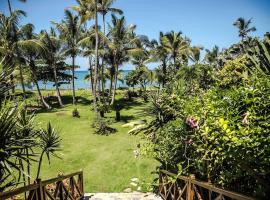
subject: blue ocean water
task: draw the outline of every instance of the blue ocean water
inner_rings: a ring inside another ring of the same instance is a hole
[[[88,89],[92,86],[91,85],[90,81],[84,80],[85,76],[90,73],[88,72],[90,71],[75,71],[75,78],[76,76],[75,83],[75,88],[78,89]],[[43,81],[39,81],[39,85],[41,89],[53,89],[56,87],[52,86],[55,84],[53,82],[49,82],[45,83]],[[59,87],[62,89],[70,89],[72,88],[71,84],[63,84]],[[127,86],[124,80],[124,82],[118,81],[117,83],[117,87],[127,87]],[[123,79],[130,71],[131,70],[125,70],[121,71],[122,75]],[[32,89],[34,90],[36,89],[34,85],[30,85],[29,84],[28,89]],[[110,84],[109,80],[107,80],[106,83],[106,87],[108,88]]]

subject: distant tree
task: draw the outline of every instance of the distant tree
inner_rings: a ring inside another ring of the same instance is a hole
[[[72,89],[73,105],[76,104],[75,85],[75,62],[76,56],[80,53],[79,42],[81,38],[82,29],[81,24],[79,20],[79,16],[74,16],[70,10],[65,10],[65,19],[64,21],[63,19],[61,23],[55,23],[57,28],[60,32],[60,38],[64,40],[64,41],[67,45],[67,48],[64,53],[68,56],[71,56],[72,60]]]
[[[252,22],[252,18],[248,20],[247,20],[242,17],[238,18],[233,24],[234,26],[238,28],[239,36],[240,37],[242,41],[247,37],[249,33],[257,31],[255,30],[257,29],[253,26],[254,27],[250,27],[250,26]]]

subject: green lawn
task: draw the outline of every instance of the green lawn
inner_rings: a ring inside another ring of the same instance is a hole
[[[121,95],[117,96],[119,101],[125,108],[121,111],[122,121],[118,123],[114,122],[114,111],[105,116],[112,121],[111,126],[117,129],[116,133],[108,136],[104,136],[95,134],[91,125],[95,115],[91,109],[90,94],[86,91],[76,91],[79,97],[78,108],[81,118],[73,118],[72,115],[73,106],[71,104],[71,97],[67,90],[63,94],[63,98],[66,103],[65,108],[56,108],[51,111],[44,111],[37,114],[36,121],[44,127],[49,120],[59,131],[62,141],[62,150],[60,153],[62,159],[52,158],[50,166],[45,157],[42,167],[41,175],[42,179],[46,179],[54,177],[60,172],[67,174],[82,169],[84,173],[85,192],[118,192],[122,191],[126,188],[130,187],[130,179],[136,176],[140,180],[150,184],[154,177],[150,173],[155,170],[157,163],[154,159],[142,157],[135,158],[133,152],[137,145],[142,139],[138,136],[132,136],[127,133],[129,129],[121,126],[129,121],[146,118],[146,114],[145,109],[147,104],[138,99],[129,103],[120,99]]]

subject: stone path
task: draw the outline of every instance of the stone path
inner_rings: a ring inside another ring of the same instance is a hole
[[[85,196],[84,200],[162,200],[162,198],[152,193],[144,193],[135,192],[131,193],[86,193]]]

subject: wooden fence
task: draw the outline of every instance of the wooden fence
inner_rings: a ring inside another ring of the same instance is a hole
[[[14,200],[24,200],[22,199],[29,200],[59,200],[57,199],[64,200],[71,200],[82,199],[84,194],[83,179],[83,172],[77,172],[67,175],[60,175],[56,178],[51,179],[43,181],[39,179],[34,183],[27,186],[18,188],[14,190],[0,193],[0,200],[7,200],[5,199]]]
[[[233,199],[238,200],[253,200],[255,199],[238,193],[237,193],[218,188],[209,183],[205,182],[201,182],[196,180],[194,174],[189,177],[182,176],[178,176],[165,170],[161,170],[159,178],[159,194],[163,199],[168,200],[229,200]]]

